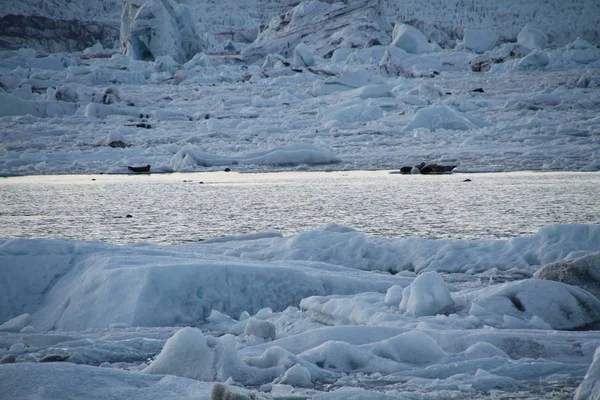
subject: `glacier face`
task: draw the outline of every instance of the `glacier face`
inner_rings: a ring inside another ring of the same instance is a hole
[[[528,2],[509,0],[500,3],[492,1],[460,0],[453,2],[437,1],[424,3],[418,0],[377,0],[381,13],[389,23],[404,22],[424,32],[428,39],[436,42],[445,48],[454,47],[457,39],[462,38],[464,28],[479,29],[492,29],[497,32],[500,41],[515,40],[521,28],[527,24],[531,24],[547,33],[550,42],[564,45],[580,36],[592,43],[600,42],[600,32],[597,27],[600,13],[600,3],[594,0],[578,0],[571,2],[555,0]],[[250,41],[255,38],[257,30],[265,27],[276,17],[280,17],[300,2],[293,0],[239,0],[224,2],[212,0],[180,0],[176,2],[190,7],[193,19],[200,34],[208,33],[223,40]],[[122,6],[121,1],[49,0],[7,0],[0,11],[0,17],[15,15],[44,17],[60,21],[64,24],[75,19],[84,25],[93,22],[94,26],[91,30],[100,31],[104,34],[93,38],[107,47],[114,47],[118,33],[113,32],[118,28]],[[42,52],[49,52],[81,50],[89,46],[89,42],[81,43],[73,42],[62,30],[46,29],[42,41],[39,34],[33,34],[29,31],[12,28],[12,33],[7,33],[7,24],[3,23],[0,32],[0,49],[13,49],[28,46]],[[80,30],[75,36],[87,38],[86,30]],[[346,4],[362,3],[355,0],[344,0]],[[329,0],[324,3],[336,3]]]

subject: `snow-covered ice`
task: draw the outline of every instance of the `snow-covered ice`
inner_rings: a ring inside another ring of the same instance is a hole
[[[487,1],[469,6],[433,2],[351,1],[346,2],[241,0],[215,5],[210,2],[162,0],[126,0],[125,4],[55,0],[48,2],[9,2],[1,12],[3,24],[57,21],[55,37],[27,37],[28,25],[12,36],[1,33],[0,70],[0,176],[83,173],[129,174],[129,167],[151,165],[153,172],[316,170],[394,169],[423,162],[458,165],[457,172],[506,171],[600,171],[600,60],[597,1],[581,0],[574,6],[555,0],[538,4],[512,0],[502,4]],[[300,398],[326,399],[475,398],[600,398],[600,302],[598,295],[600,224],[548,225],[533,234],[498,240],[374,238],[352,228],[332,222],[291,235],[272,230],[178,245],[139,243],[121,245],[83,240],[4,238],[0,227],[0,398],[30,399],[129,398],[267,399]],[[57,31],[66,21],[89,22],[89,32],[106,33],[104,41],[72,53],[52,53],[57,49],[73,49],[78,41]],[[120,40],[111,34],[121,23]],[[17,49],[18,42],[33,47]]]
[[[174,246],[143,244],[125,246],[70,240],[10,239],[0,242],[0,280],[2,301],[0,355],[13,363],[0,367],[1,382],[12,382],[30,374],[43,374],[39,386],[59,372],[93,383],[95,367],[115,381],[115,390],[143,392],[154,380],[143,374],[193,379],[173,382],[209,393],[209,385],[200,386],[194,381],[236,383],[267,399],[302,389],[309,397],[318,394],[320,384],[337,382],[335,386],[359,386],[376,396],[383,393],[394,398],[419,386],[427,392],[477,397],[492,390],[532,392],[557,390],[555,381],[574,390],[587,371],[600,338],[597,331],[565,331],[590,326],[600,321],[600,300],[581,288],[547,280],[521,279],[547,263],[570,259],[575,255],[596,254],[600,249],[600,226],[548,226],[537,235],[505,241],[431,241],[423,239],[369,239],[354,230],[334,225],[288,237],[269,235]],[[485,278],[492,261],[506,268],[499,283]],[[2,384],[1,392],[28,397],[29,386]],[[56,369],[30,363],[54,358],[67,359],[71,364],[56,364]],[[408,268],[422,274],[375,272]],[[435,247],[440,249],[429,261],[418,261]],[[78,392],[65,383],[61,385],[75,396]],[[419,248],[430,248],[419,257]],[[545,389],[533,388],[542,381]]]
[[[99,58],[88,58],[94,52],[42,55],[31,49],[0,52],[0,176],[64,173],[127,173],[126,165],[152,165],[153,172],[198,171],[228,167],[244,171],[261,171],[277,169],[396,169],[402,164],[452,161],[462,171],[565,170],[598,171],[598,82],[600,54],[591,33],[562,42],[530,24],[521,26],[519,44],[507,43],[503,32],[479,25],[463,26],[454,47],[438,51],[432,30],[382,18],[377,11],[386,5],[356,2],[344,6],[313,1],[299,4],[280,19],[274,19],[253,44],[240,43],[241,55],[218,55],[205,37],[187,45],[182,38],[194,37],[188,16],[193,4],[172,6],[171,0],[126,3],[123,26],[127,54],[110,52]],[[111,147],[106,138],[121,131],[124,147]],[[166,16],[136,23],[146,9]],[[314,26],[316,22],[328,28],[324,38]],[[155,29],[160,40],[143,39]],[[143,22],[149,29],[134,28]]]

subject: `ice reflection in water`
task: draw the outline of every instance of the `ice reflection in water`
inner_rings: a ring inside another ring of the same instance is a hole
[[[558,223],[600,223],[600,175],[596,173],[526,173],[420,176],[389,174],[385,172],[301,172],[295,173],[248,174],[221,173],[133,176],[55,176],[0,179],[0,237],[20,237],[67,238],[126,243],[138,241],[177,243],[228,235],[234,235],[276,229],[287,235],[315,228],[329,222],[351,226],[373,237],[460,238],[469,239],[507,238],[536,232],[540,227]],[[462,182],[469,177],[473,182]]]

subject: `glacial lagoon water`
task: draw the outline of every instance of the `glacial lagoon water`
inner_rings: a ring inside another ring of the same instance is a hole
[[[332,222],[352,227],[372,237],[401,237],[481,239],[503,239],[536,233],[540,227],[561,223],[600,223],[600,173],[530,172],[477,174],[417,175],[391,174],[387,171],[353,171],[349,172],[292,172],[249,174],[219,172],[184,174],[45,176],[0,178],[0,238],[23,237],[79,239],[120,243],[143,241],[167,244],[185,243],[211,238],[276,230],[287,236]]]

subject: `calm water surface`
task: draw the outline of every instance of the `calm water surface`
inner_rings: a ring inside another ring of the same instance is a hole
[[[352,227],[374,237],[462,238],[473,239],[506,238],[535,233],[542,226],[560,223],[600,223],[600,173],[543,173],[461,174],[430,176],[391,174],[385,171],[372,172],[303,172],[259,174],[215,173],[129,176],[102,175],[94,176],[44,176],[0,179],[0,237],[68,238],[123,243],[146,241],[158,243],[180,243],[215,237],[273,230],[289,235],[333,222]]]

